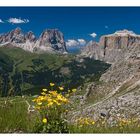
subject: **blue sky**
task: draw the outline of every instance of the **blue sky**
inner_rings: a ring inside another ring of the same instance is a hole
[[[120,8],[110,7],[74,7],[76,8],[68,7],[17,7],[0,7],[0,33],[6,32],[17,27],[21,27],[26,33],[28,30],[32,30],[35,34],[35,35],[39,36],[41,32],[45,29],[50,28],[56,28],[63,32],[66,41],[69,39],[83,39],[87,41],[94,40],[98,41],[101,35],[108,34],[115,32],[117,30],[125,29],[132,30],[136,33],[140,34],[140,8],[138,7],[124,7]],[[14,18],[19,19],[24,22],[19,24],[15,24],[12,22]],[[93,33],[96,33],[92,35],[94,36],[93,37],[89,35]]]

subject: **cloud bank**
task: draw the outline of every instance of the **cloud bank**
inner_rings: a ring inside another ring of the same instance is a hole
[[[69,47],[78,47],[83,46],[87,43],[86,42],[84,39],[80,39],[74,40],[75,39],[70,39],[66,42],[66,46]]]
[[[4,23],[5,22],[1,19],[0,18],[0,23]]]
[[[86,43],[87,42],[83,39],[78,39],[79,44],[81,45],[85,45]]]
[[[9,23],[14,24],[24,24],[29,22],[29,20],[27,19],[15,18],[9,18],[8,21]]]
[[[94,33],[90,34],[90,36],[94,38],[98,35],[96,33]]]

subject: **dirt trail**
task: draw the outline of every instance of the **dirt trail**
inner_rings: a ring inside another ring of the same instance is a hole
[[[12,104],[13,103],[26,103],[27,105],[27,112],[29,113],[34,111],[34,107],[30,105],[30,103],[26,100],[20,101],[15,101],[16,99],[13,99],[8,101]],[[5,105],[7,104],[7,100],[3,101],[0,101],[0,102],[4,102],[4,106]],[[2,105],[0,105],[1,107],[5,107]],[[14,100],[15,102],[13,102]]]
[[[107,100],[111,97],[118,91],[119,91],[120,88],[126,83],[131,80],[134,76],[132,76],[120,84],[118,85],[120,86],[118,86],[111,92],[102,100],[94,104],[88,106],[81,110],[83,111],[88,110],[86,109],[92,108],[98,105],[103,103],[103,102]],[[79,111],[75,111],[77,112],[73,112],[72,115],[73,115],[72,119],[76,117],[75,116],[79,114],[81,112]],[[138,81],[139,82],[140,84],[140,81]]]

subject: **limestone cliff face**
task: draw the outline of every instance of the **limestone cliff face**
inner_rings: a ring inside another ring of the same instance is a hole
[[[103,50],[99,45],[99,43],[92,41],[90,41],[85,48],[83,48],[82,52],[81,50],[81,55],[85,56],[86,57],[87,56],[91,58],[93,58],[97,60],[102,60],[104,56],[104,51]]]
[[[39,46],[49,48],[51,48],[57,51],[61,51],[64,52],[66,51],[66,47],[64,39],[62,32],[58,31],[60,30],[54,29],[47,29],[49,30],[45,30],[40,36],[39,41]]]
[[[107,35],[102,36],[99,41],[99,43],[91,42],[93,43],[88,44],[82,52],[81,54],[85,56],[90,57],[92,56],[95,60],[96,59],[102,60],[109,63],[113,63],[123,58],[124,58],[124,54],[129,48],[130,47],[137,43],[138,45],[140,42],[140,35],[136,35],[134,32],[126,30],[121,30],[123,31],[118,31],[113,34]],[[98,48],[97,46],[98,43]],[[90,51],[89,49],[90,47]]]
[[[7,44],[12,46],[19,47],[27,51],[34,52],[48,52],[55,53],[53,52],[65,53],[66,51],[66,47],[63,34],[59,30],[55,29],[50,29],[46,30],[41,34],[39,38],[36,37],[32,31],[30,31],[25,34],[24,34],[20,28],[17,28],[7,33],[0,35],[0,46],[5,46]]]
[[[103,60],[107,62],[112,63],[111,67],[100,77],[100,84],[97,84],[93,82],[89,88],[90,92],[84,96],[85,102],[89,99],[93,99],[93,105],[92,103],[83,109],[82,108],[82,112],[76,112],[75,115],[76,116],[82,115],[89,116],[93,117],[95,120],[101,117],[101,114],[105,114],[107,118],[109,124],[113,125],[112,122],[113,122],[117,119],[122,118],[130,118],[133,116],[140,118],[140,61],[140,36],[135,34],[134,33],[129,31],[124,30],[115,33],[111,35],[108,35],[102,36],[98,44],[98,47],[97,46],[95,50],[95,46],[91,45],[89,46],[93,48],[89,50],[87,49],[88,47],[84,48],[88,51],[86,52],[92,51],[92,54],[94,54],[96,49],[101,48],[104,54],[102,59],[96,56],[98,55],[93,55],[93,58],[98,58],[99,60]],[[96,97],[101,97],[100,100],[97,100]],[[86,53],[85,56],[88,56],[88,53]],[[94,103],[95,99],[96,100],[98,101]],[[97,54],[100,55],[100,53]],[[97,50],[96,53],[98,52]]]

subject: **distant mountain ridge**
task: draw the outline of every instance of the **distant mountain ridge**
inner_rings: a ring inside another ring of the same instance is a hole
[[[30,31],[25,34],[24,34],[20,28],[17,28],[7,33],[0,35],[0,46],[10,45],[14,47],[18,47],[30,52],[35,53],[48,52],[55,53],[53,52],[63,53],[67,53],[66,46],[64,39],[63,33],[61,32],[57,29],[50,29],[44,30],[41,34],[39,38],[36,37],[32,31]]]
[[[113,34],[105,35],[101,36],[99,42],[95,42],[93,41],[89,42],[85,48],[81,51],[81,55],[84,56],[85,56],[99,60],[104,61],[109,63],[113,63],[123,58],[124,58],[125,55],[127,51],[131,46],[135,46],[135,45],[140,43],[140,35],[135,34],[133,31],[123,30],[121,31],[117,31]],[[129,55],[128,53],[127,55]]]
[[[140,35],[136,35],[133,31],[121,30],[123,31],[118,31],[113,34],[105,35],[101,37],[99,42],[92,42],[94,41],[89,42],[87,46],[81,51],[79,57],[84,58],[92,58],[103,61],[113,64],[106,71],[104,74],[102,74],[99,80],[99,84],[92,81],[88,86],[86,91],[87,91],[83,97],[85,103],[85,107],[74,113],[72,121],[74,117],[78,117],[82,115],[85,116],[89,116],[97,120],[101,117],[101,114],[104,114],[107,119],[108,117],[108,124],[113,125],[116,119],[123,118],[127,119],[128,118],[132,118],[132,115],[139,119],[140,115],[140,78]]]

